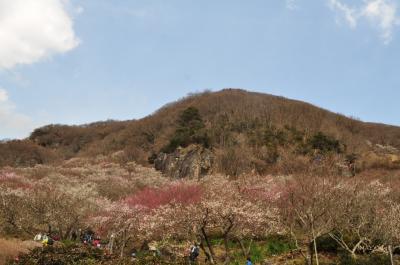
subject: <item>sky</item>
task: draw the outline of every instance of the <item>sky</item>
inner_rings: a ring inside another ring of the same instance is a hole
[[[400,0],[101,0],[0,0],[0,138],[25,138],[35,128],[48,124],[81,124],[110,119],[120,120],[137,119],[150,114],[165,104],[183,97],[189,93],[207,90],[217,91],[226,88],[241,88],[306,101],[329,110],[368,121],[400,125],[400,73]]]

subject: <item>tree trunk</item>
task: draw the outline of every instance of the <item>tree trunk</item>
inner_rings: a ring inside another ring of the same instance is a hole
[[[123,258],[124,254],[125,242],[125,240],[122,240],[121,244],[120,257],[121,258]]]
[[[245,258],[249,255],[248,254],[244,245],[243,241],[241,239],[237,239],[238,242],[242,250],[243,255]]]
[[[307,246],[307,252],[306,261],[308,265],[313,265],[314,261],[313,263],[313,251],[312,244],[310,241]]]
[[[68,227],[70,228],[67,228],[65,234],[64,232],[64,236],[62,236],[63,239],[67,239],[71,240],[72,238],[72,227]]]
[[[62,228],[57,228],[59,229],[58,234],[60,237],[60,239],[65,239],[63,233]]]
[[[362,243],[363,245],[364,240],[365,239],[361,238],[359,240],[352,248],[345,243],[347,242],[344,242],[343,237],[341,234],[340,237],[337,236],[332,233],[329,233],[329,236],[342,248],[350,254],[352,259],[355,260],[357,259],[357,255],[356,252],[360,246]]]
[[[214,264],[214,261],[211,254],[210,255],[209,249],[208,251],[204,244],[203,239],[202,239],[200,244],[200,248],[202,249],[206,256],[208,262],[211,262],[209,263]]]
[[[389,245],[388,248],[390,258],[391,264],[392,265],[394,265],[393,254],[393,250],[391,245]]]
[[[241,248],[244,258],[247,258],[249,256],[253,240],[252,238],[249,244],[247,249],[242,239],[238,238],[237,239],[237,240]]]
[[[114,239],[115,235],[114,237],[114,234],[111,234],[109,245],[110,252],[111,256],[113,253]]]
[[[210,262],[211,264],[215,264],[214,259],[215,255],[212,245],[210,243],[209,239],[205,230],[203,226],[201,229],[201,231],[202,235],[206,243],[208,250],[209,248],[209,253],[211,257],[210,258]]]
[[[230,260],[229,246],[228,243],[229,245],[229,240],[228,235],[224,235],[224,239],[225,255],[225,259],[224,264],[229,264]]]
[[[127,237],[126,235],[126,231],[124,231],[121,236],[122,237],[121,244],[120,256],[122,259],[124,255],[124,251],[126,244],[126,240],[127,242],[126,237]]]
[[[317,249],[316,238],[314,238],[313,242],[315,255],[316,261],[316,265],[319,265],[319,262]]]
[[[316,261],[316,265],[319,265],[318,253],[317,248],[316,238],[314,228],[313,223],[311,224],[312,232],[313,242],[315,255]]]
[[[296,250],[298,250],[304,259],[307,265],[311,265],[310,264],[307,254],[308,256],[308,252],[309,248],[307,246],[307,251],[305,255],[303,250],[299,245],[298,240],[294,232],[293,233],[293,229],[294,228],[290,227],[290,234],[295,244],[296,248]],[[293,259],[293,256],[292,257]]]
[[[230,259],[229,246],[229,234],[231,230],[233,227],[234,223],[233,219],[229,218],[229,224],[224,230],[223,235],[225,250],[225,260],[224,264],[229,264]]]

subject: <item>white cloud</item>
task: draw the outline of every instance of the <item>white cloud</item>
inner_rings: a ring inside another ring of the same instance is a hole
[[[356,10],[353,9],[342,3],[338,0],[330,0],[329,3],[330,7],[334,10],[336,10],[342,14],[347,22],[351,28],[355,28],[357,25],[357,17]]]
[[[0,88],[0,103],[2,102],[6,102],[8,99],[8,95],[6,90]]]
[[[80,14],[83,13],[84,9],[82,6],[79,6],[75,8],[75,12],[76,14]]]
[[[381,35],[383,39],[386,44],[390,42],[392,38],[392,34],[395,27],[400,24],[400,19],[397,15],[397,8],[396,3],[383,0],[375,0],[366,4],[362,12],[362,14],[374,24],[378,26],[382,32]]]
[[[10,69],[17,65],[24,64],[31,64],[57,53],[64,53],[78,46],[79,41],[75,35],[73,28],[73,22],[72,17],[67,13],[68,0],[0,0],[0,69]]]
[[[6,138],[16,138],[14,137],[20,138],[27,137],[34,127],[34,122],[27,116],[23,114],[17,112],[15,104],[11,101],[9,99],[7,91],[1,88],[0,89],[0,125],[1,123],[0,130],[0,140]]]
[[[294,10],[298,8],[297,4],[297,0],[286,0],[286,8],[288,8],[290,10]]]
[[[387,44],[392,40],[393,34],[395,27],[400,25],[400,18],[397,13],[398,9],[396,3],[392,0],[364,0],[360,6],[356,7],[351,7],[341,2],[343,0],[329,0],[329,5],[331,9],[336,11],[339,15],[343,16],[348,24],[351,28],[356,28],[359,20],[366,19],[369,23],[371,25],[379,30],[382,39],[385,44]]]

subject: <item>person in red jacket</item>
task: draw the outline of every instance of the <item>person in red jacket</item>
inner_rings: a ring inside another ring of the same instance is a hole
[[[94,247],[100,248],[101,246],[101,242],[99,237],[96,237],[93,241],[92,243]]]

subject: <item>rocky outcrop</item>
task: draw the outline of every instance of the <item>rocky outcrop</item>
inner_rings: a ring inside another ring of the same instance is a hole
[[[210,150],[200,146],[195,145],[191,145],[185,148],[179,148],[174,152],[170,154],[160,153],[157,157],[154,162],[156,170],[160,171],[164,174],[170,177],[179,179],[182,178],[192,178],[197,179],[207,174],[211,171],[213,160],[213,155]]]

